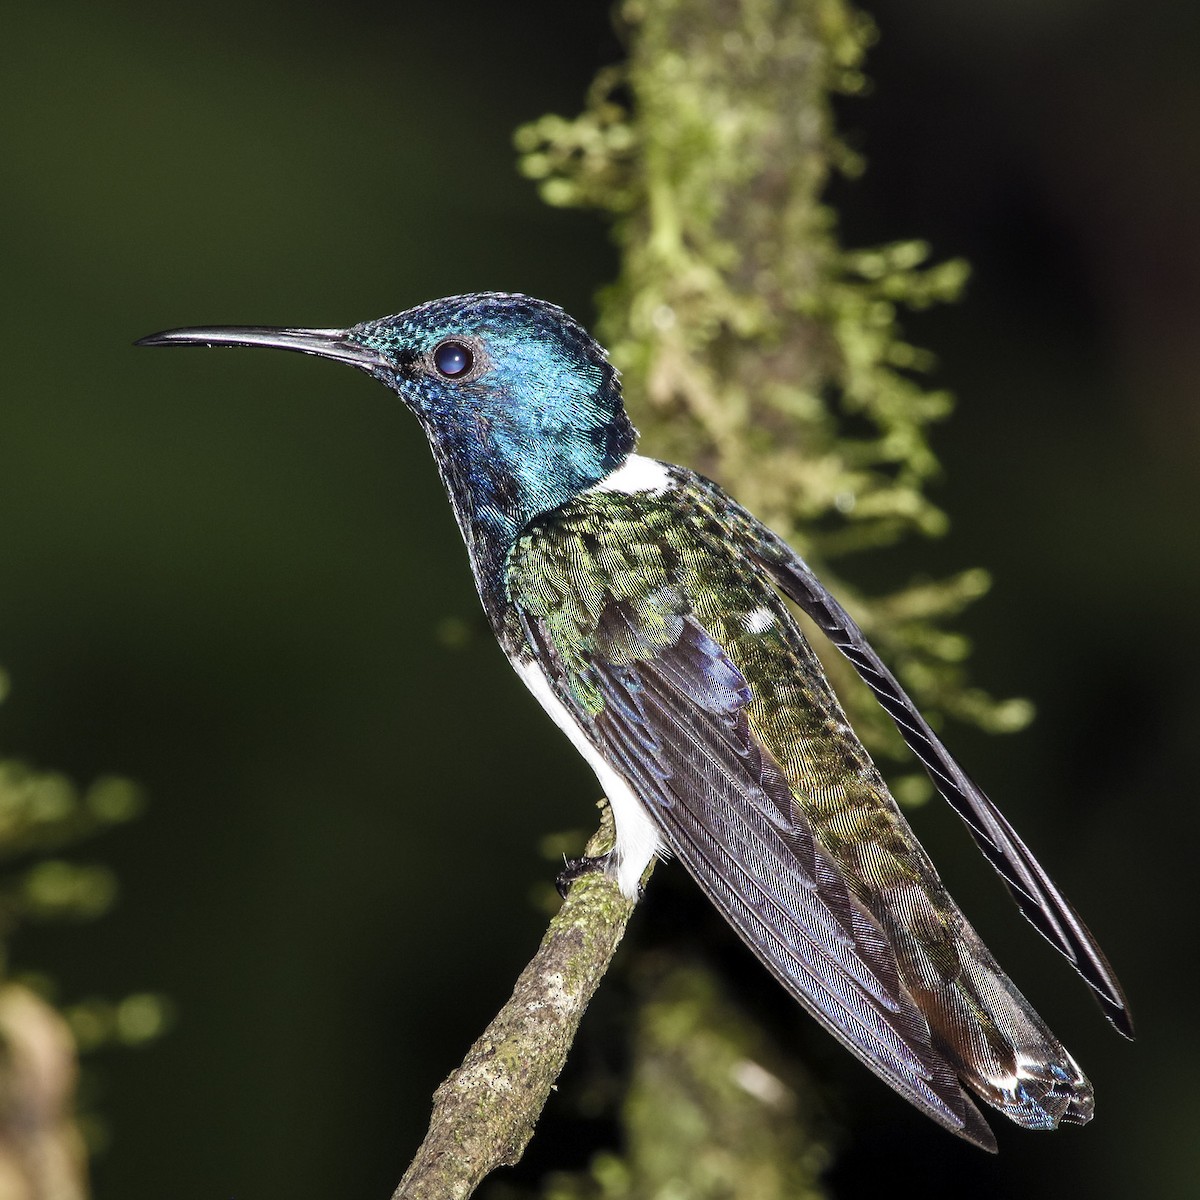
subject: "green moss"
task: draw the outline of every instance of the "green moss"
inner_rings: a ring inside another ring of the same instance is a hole
[[[917,534],[938,536],[948,522],[925,491],[940,469],[929,442],[929,426],[951,412],[951,396],[922,382],[932,357],[901,338],[897,313],[956,299],[969,273],[961,260],[931,263],[928,245],[913,239],[868,249],[845,250],[838,243],[836,216],[821,199],[831,172],[856,173],[862,165],[833,132],[830,95],[864,90],[862,62],[876,32],[870,20],[840,0],[732,0],[714,5],[696,0],[628,0],[618,9],[631,47],[627,64],[600,72],[578,117],[547,116],[517,131],[522,166],[550,204],[596,209],[607,217],[621,252],[621,276],[600,294],[599,333],[620,369],[646,451],[709,473],[801,550],[839,594],[922,704],[1000,732],[1021,727],[1032,713],[1025,701],[997,702],[965,682],[966,641],[942,626],[987,589],[987,574],[977,569],[868,600],[838,579],[832,561]],[[839,659],[824,660],[871,750],[904,758],[900,737]],[[897,788],[910,800],[928,793],[914,775]]]
[[[623,1124],[627,1132],[623,1156],[598,1154],[586,1176],[555,1176],[544,1193],[551,1200],[729,1200],[750,1195],[759,1200],[801,1200],[822,1195],[818,1178],[829,1162],[824,1120],[814,1105],[812,1083],[793,1065],[780,1066],[780,1057],[758,1031],[754,1022],[728,999],[705,970],[658,959],[639,974],[632,1075],[623,1106]]]

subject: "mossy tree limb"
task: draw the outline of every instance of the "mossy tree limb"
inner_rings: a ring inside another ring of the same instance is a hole
[[[639,954],[631,974],[629,1074],[621,1105],[623,1144],[620,1154],[605,1150],[596,1155],[585,1174],[552,1175],[543,1192],[544,1200],[651,1200],[685,1196],[690,1200],[726,1200],[747,1196],[759,1200],[815,1200],[824,1195],[820,1178],[830,1163],[832,1132],[820,1094],[807,1070],[757,1023],[704,961],[673,949]]]
[[[84,1200],[88,1193],[85,1144],[75,1120],[74,1106],[78,1072],[75,1042],[65,1021],[49,1004],[25,987],[11,982],[0,985],[0,1195],[6,1200]]]
[[[961,260],[929,265],[929,247],[914,239],[865,250],[844,250],[823,193],[833,171],[852,174],[862,166],[833,131],[831,95],[863,90],[862,61],[876,33],[870,20],[839,0],[628,0],[618,10],[628,32],[629,61],[598,76],[583,114],[572,120],[548,116],[518,131],[523,166],[552,204],[596,209],[608,217],[621,252],[621,276],[600,295],[599,333],[623,374],[627,398],[648,452],[708,473],[798,548],[841,597],[933,720],[945,712],[996,731],[1020,728],[1032,715],[1025,701],[995,702],[965,681],[966,640],[942,627],[988,588],[988,575],[978,568],[878,597],[861,596],[838,576],[834,560],[919,535],[943,533],[947,521],[925,492],[939,468],[929,442],[930,425],[949,414],[952,398],[919,380],[932,357],[902,339],[897,318],[900,307],[919,308],[956,298],[968,274]],[[894,728],[835,654],[825,664],[870,750],[911,762]],[[897,790],[917,799],[927,780],[912,774]]]
[[[620,942],[634,905],[606,874],[591,873],[576,880],[535,955],[517,980],[511,997],[470,1050],[464,1060],[436,1091],[429,1131],[394,1194],[393,1200],[464,1200],[495,1167],[515,1164],[523,1153],[552,1088],[561,1071],[583,1015]],[[585,850],[592,857],[611,848],[613,831],[610,811],[605,805],[602,825]]]

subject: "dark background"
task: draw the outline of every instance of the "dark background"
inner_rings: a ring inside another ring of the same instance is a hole
[[[120,872],[121,904],[100,924],[30,928],[14,942],[14,966],[51,971],[65,1000],[154,989],[173,997],[178,1023],[161,1042],[90,1058],[88,1089],[112,1136],[94,1171],[100,1200],[388,1196],[425,1124],[429,1094],[502,1000],[544,923],[529,896],[555,869],[536,850],[544,833],[589,824],[596,785],[482,633],[464,554],[422,439],[394,398],[344,368],[287,355],[132,351],[135,336],[173,325],[220,322],[343,325],[466,289],[524,290],[560,302],[586,320],[616,261],[598,220],[545,208],[513,168],[511,129],[547,111],[576,112],[594,69],[619,57],[605,4],[387,5],[83,3],[50,2],[7,12],[0,56],[0,293],[4,388],[0,411],[0,658],[14,684],[0,718],[3,749],[83,779],[118,771],[142,781],[152,801],[143,819],[85,848]],[[998,695],[1028,694],[1041,710],[1033,729],[1005,740],[952,729],[951,740],[1074,898],[1120,969],[1140,1022],[1135,1047],[1109,1033],[1079,983],[1013,912],[951,819],[932,807],[917,822],[986,937],[1087,1069],[1099,1093],[1097,1123],[1045,1138],[1002,1127],[998,1160],[958,1146],[847,1060],[829,1065],[853,1139],[833,1182],[845,1198],[915,1179],[925,1196],[1194,1195],[1200,1104],[1195,1016],[1197,557],[1200,337],[1200,8],[1188,0],[878,0],[873,97],[840,104],[841,128],[871,163],[864,180],[832,189],[850,244],[919,236],[976,268],[965,304],[906,322],[961,402],[937,436],[952,534],[906,548],[913,573],[987,564],[997,586],[963,621],[976,640],[975,679]],[[870,583],[867,561],[843,569]]]

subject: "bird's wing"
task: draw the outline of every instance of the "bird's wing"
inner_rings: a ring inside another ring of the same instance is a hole
[[[551,618],[518,609],[525,640],[557,696],[592,745],[647,808],[667,844],[750,948],[794,997],[845,1046],[907,1099],[942,1125],[985,1148],[995,1149],[993,1135],[944,1056],[931,1043],[928,1025],[899,981],[895,956],[877,921],[853,895],[796,803],[777,762],[749,727],[745,710],[752,698],[750,686],[725,651],[688,612],[658,611],[610,596],[590,598],[589,638],[564,637]]]
[[[847,658],[886,711],[941,793],[968,827],[979,849],[1002,877],[1022,914],[1071,962],[1094,991],[1105,1014],[1120,1033],[1132,1038],[1133,1027],[1125,994],[1111,966],[1090,931],[998,808],[956,762],[853,620],[800,557],[790,547],[742,510],[742,516],[756,527],[754,557],[785,594],[814,621],[831,643]]]

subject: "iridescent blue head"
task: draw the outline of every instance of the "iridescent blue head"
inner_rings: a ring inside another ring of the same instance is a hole
[[[634,449],[636,434],[624,410],[617,374],[598,344],[560,308],[519,294],[480,293],[429,302],[400,314],[341,330],[238,328],[196,328],[154,335],[138,344],[256,345],[295,350],[351,363],[391,386],[420,421],[428,437],[483,587],[496,585],[503,557],[529,520],[564,503],[617,468]]]
[[[559,505],[611,473],[632,451],[636,435],[625,413],[615,371],[600,348],[577,323],[555,306],[519,295],[479,294],[430,302],[399,315],[359,325],[348,332],[352,341],[381,353],[389,365],[374,373],[395,389],[419,419],[430,440],[452,498],[464,504],[471,518],[510,540],[533,517]]]

